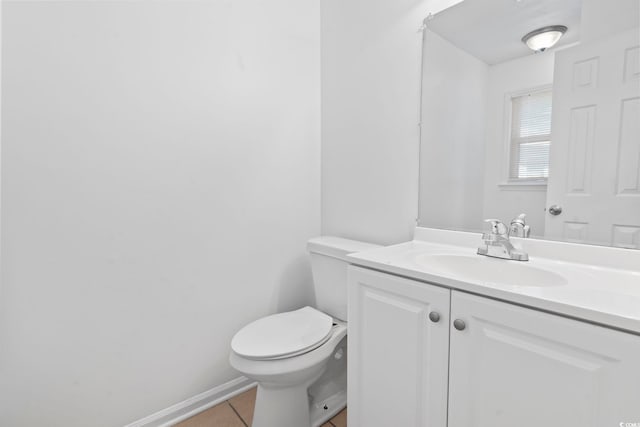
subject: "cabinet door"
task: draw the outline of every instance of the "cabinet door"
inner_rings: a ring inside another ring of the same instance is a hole
[[[450,290],[374,271],[352,266],[349,271],[348,380],[348,422],[349,426],[376,427],[403,426],[446,427],[446,420]],[[437,313],[440,318],[436,323],[428,317],[431,312]]]
[[[463,330],[451,329],[450,345],[449,414],[449,427],[603,427],[640,422],[640,337],[630,334],[498,301],[453,291],[451,303],[451,322],[461,318],[466,324]]]

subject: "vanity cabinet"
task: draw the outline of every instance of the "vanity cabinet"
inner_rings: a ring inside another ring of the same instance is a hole
[[[628,422],[640,422],[640,337],[635,335],[524,307],[351,265],[349,275],[349,425],[372,427],[405,426],[442,427],[466,427],[615,426]],[[431,312],[439,313],[438,322],[428,319]]]
[[[451,328],[450,343],[449,398],[449,427],[499,427],[503,426],[534,427],[547,426],[596,427],[619,426],[621,422],[640,422],[640,337],[630,334],[555,315],[457,291],[451,291],[451,318],[464,320],[466,327],[461,331]]]
[[[395,276],[356,267],[350,267],[349,279],[348,387],[349,425],[365,427],[416,426],[446,427],[447,409],[447,378],[448,366],[450,290]]]

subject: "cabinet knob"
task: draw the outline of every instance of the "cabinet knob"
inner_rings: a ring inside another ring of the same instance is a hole
[[[440,314],[434,311],[433,311],[429,313],[429,318],[432,322],[436,323],[439,322],[440,318]]]
[[[466,323],[461,319],[458,319],[454,320],[453,324],[455,328],[456,329],[460,331],[464,330],[466,327]]]

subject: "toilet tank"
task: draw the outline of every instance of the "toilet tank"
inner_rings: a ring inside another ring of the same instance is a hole
[[[316,300],[316,308],[340,320],[347,321],[347,268],[349,264],[346,255],[380,247],[379,245],[331,236],[321,236],[309,240],[307,246],[310,253],[313,278]]]

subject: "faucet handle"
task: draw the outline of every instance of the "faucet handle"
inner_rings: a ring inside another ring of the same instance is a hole
[[[488,233],[483,233],[483,238],[491,238],[491,236],[500,236],[504,237],[508,236],[508,229],[504,223],[497,219],[485,219],[484,221],[488,226]]]
[[[523,237],[525,238],[529,237],[530,231],[530,226],[526,224],[526,214],[522,213],[512,220],[510,224],[510,234],[519,237]]]
[[[516,223],[517,224],[521,224],[522,226],[526,225],[526,214],[524,213],[522,213],[512,220],[511,223],[512,224]]]

